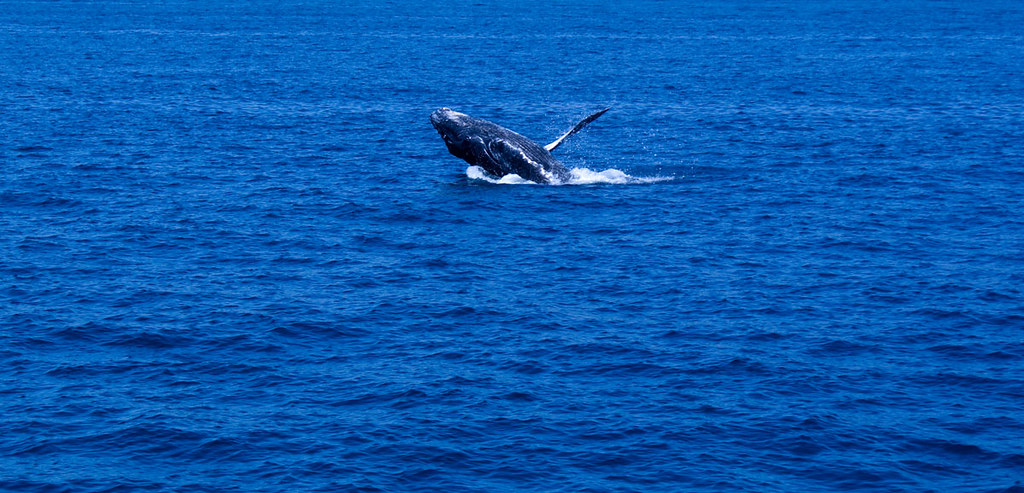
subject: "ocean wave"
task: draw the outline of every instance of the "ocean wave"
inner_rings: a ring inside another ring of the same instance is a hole
[[[674,180],[676,176],[663,176],[643,177],[633,176],[614,168],[601,171],[596,171],[586,168],[574,168],[570,170],[572,176],[569,181],[560,183],[557,185],[628,184],[644,184]],[[538,185],[538,183],[523,178],[516,174],[510,174],[499,178],[489,174],[483,168],[476,166],[469,166],[465,172],[468,179],[483,181],[494,184],[511,185]]]

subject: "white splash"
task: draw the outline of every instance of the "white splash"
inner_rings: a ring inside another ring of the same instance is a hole
[[[483,168],[476,166],[467,167],[466,174],[469,179],[485,181],[489,183],[498,184],[523,185],[538,185],[537,183],[523,178],[516,174],[512,174],[506,175],[500,178],[497,178],[487,173]]]
[[[632,176],[616,169],[610,169],[598,172],[585,168],[575,168],[570,170],[572,177],[567,181],[557,185],[581,185],[604,184],[642,184],[673,180],[675,176],[638,177]],[[466,171],[466,176],[471,179],[484,181],[495,184],[518,185],[537,185],[537,183],[523,178],[516,174],[512,174],[497,178],[487,173],[483,168],[476,166],[470,166]]]

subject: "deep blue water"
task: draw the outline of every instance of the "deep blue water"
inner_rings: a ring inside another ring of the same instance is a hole
[[[1023,491],[1024,475],[1024,6],[1018,2],[626,2],[620,3],[363,1],[133,2],[12,0],[0,4],[0,491]],[[590,111],[613,108],[555,152],[568,167],[632,179],[562,186],[492,184],[447,152],[427,116],[440,105],[492,120],[546,144]]]

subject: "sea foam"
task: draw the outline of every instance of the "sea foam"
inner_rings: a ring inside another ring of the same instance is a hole
[[[571,177],[567,182],[557,183],[559,185],[623,184],[642,184],[673,180],[673,176],[636,177],[614,168],[601,171],[594,171],[587,168],[574,168],[570,170]],[[495,184],[512,185],[537,185],[537,183],[523,178],[515,174],[506,175],[499,178],[489,174],[483,168],[476,166],[469,166],[466,171],[466,176],[470,179],[484,181]]]

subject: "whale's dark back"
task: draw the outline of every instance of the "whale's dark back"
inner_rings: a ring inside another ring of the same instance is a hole
[[[443,108],[434,112],[431,116],[432,123],[444,139],[449,150],[452,154],[475,166],[479,166],[491,174],[499,177],[511,174],[539,183],[565,182],[570,176],[568,170],[541,145],[513,131],[491,122]]]

